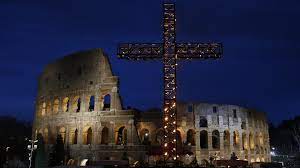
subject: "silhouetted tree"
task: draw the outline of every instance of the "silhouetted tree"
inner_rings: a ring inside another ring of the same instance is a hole
[[[38,134],[37,138],[38,142],[37,143],[37,147],[35,159],[35,167],[38,168],[42,168],[47,167],[47,165],[45,149],[43,137],[41,134]]]
[[[65,153],[64,149],[64,145],[63,140],[61,135],[59,135],[61,134],[57,135],[56,143],[52,146],[51,151],[49,155],[48,165],[51,166],[56,166],[63,165],[64,161]]]
[[[63,165],[64,161],[65,152],[64,151],[64,145],[62,136],[59,134],[57,137],[55,146],[56,162],[59,165]]]

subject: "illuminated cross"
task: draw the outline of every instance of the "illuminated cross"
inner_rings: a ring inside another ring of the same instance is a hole
[[[176,160],[178,156],[176,150],[177,152],[176,133],[177,128],[176,117],[176,91],[177,87],[176,82],[176,72],[177,60],[193,59],[197,59],[220,58],[222,54],[222,44],[218,43],[176,43],[175,22],[176,22],[175,11],[175,4],[171,3],[163,3],[163,43],[124,43],[119,45],[118,50],[118,54],[119,58],[123,58],[131,60],[142,60],[163,59],[164,89],[163,118],[164,136],[162,146],[163,150],[164,160],[167,161]]]

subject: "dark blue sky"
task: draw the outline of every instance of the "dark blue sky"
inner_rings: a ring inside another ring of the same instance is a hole
[[[162,67],[160,62],[131,62],[116,59],[116,51],[118,42],[161,42],[162,38],[162,1],[146,1],[112,0],[108,1],[56,0],[33,1],[13,0],[0,0],[0,73],[1,81],[0,86],[1,100],[0,115],[14,115],[21,119],[32,120],[34,110],[34,101],[37,90],[37,77],[42,71],[46,64],[69,53],[92,48],[103,48],[110,56],[114,73],[120,77],[120,91],[125,104],[142,109],[161,106],[162,98]],[[300,82],[299,73],[300,59],[299,55],[300,49],[300,21],[300,1],[296,0],[283,1],[279,0],[259,0],[243,1],[239,0],[223,1],[182,0],[177,2],[177,42],[193,41],[206,42],[215,41],[224,43],[224,57],[220,60],[181,62],[178,67],[178,96],[180,100],[197,102],[198,101],[234,104],[255,108],[267,113],[271,121],[277,123],[283,119],[287,119],[300,114]]]

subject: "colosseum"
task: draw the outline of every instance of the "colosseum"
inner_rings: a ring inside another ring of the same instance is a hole
[[[161,114],[159,110],[154,109],[143,112],[129,108],[124,108],[119,94],[118,77],[113,75],[108,56],[100,49],[94,49],[73,54],[64,57],[46,66],[43,72],[39,77],[38,92],[36,100],[36,110],[33,131],[33,135],[42,134],[47,148],[55,143],[57,135],[61,134],[65,147],[69,152],[70,157],[78,166],[82,160],[87,159],[95,161],[104,160],[121,160],[125,151],[130,163],[143,160],[153,165],[160,158],[161,152],[160,147],[163,136],[163,131],[161,127]],[[198,103],[177,103],[178,119],[177,141],[179,157],[184,163],[190,163],[195,157],[198,163],[202,163],[212,157],[216,159],[230,159],[231,153],[235,153],[238,159],[250,162],[270,162],[270,156],[268,126],[265,114],[254,110],[233,105]]]

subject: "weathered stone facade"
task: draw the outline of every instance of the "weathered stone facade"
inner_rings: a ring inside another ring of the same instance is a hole
[[[84,159],[99,160],[120,160],[124,153],[127,153],[131,162],[138,160],[147,160],[151,163],[159,159],[158,153],[151,149],[159,149],[162,137],[161,118],[161,113],[157,110],[140,113],[130,109],[123,110],[118,90],[118,77],[113,75],[109,61],[101,49],[94,49],[69,55],[47,66],[39,79],[39,87],[36,102],[36,110],[33,131],[35,136],[39,133],[43,135],[46,143],[50,145],[54,143],[58,134],[62,135],[66,147],[69,151],[71,158],[79,162]],[[180,159],[185,162],[190,162],[195,156],[199,162],[212,156],[218,159],[229,159],[231,153],[235,152],[240,159],[245,159],[252,162],[257,161],[270,162],[268,125],[264,114],[237,106],[200,103],[178,103],[178,143]],[[149,152],[151,156],[146,155]]]

